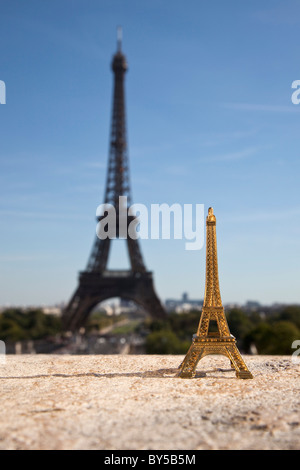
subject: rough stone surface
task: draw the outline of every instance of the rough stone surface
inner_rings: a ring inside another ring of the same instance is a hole
[[[227,359],[220,356],[209,356],[200,361],[196,379],[177,379],[174,374],[184,356],[145,356],[120,355],[106,356],[23,355],[6,357],[6,364],[0,364],[1,389],[0,408],[0,449],[57,449],[156,450],[245,449],[300,449],[300,364],[294,364],[289,356],[243,356],[254,377],[253,381],[237,379],[234,372],[230,371]]]

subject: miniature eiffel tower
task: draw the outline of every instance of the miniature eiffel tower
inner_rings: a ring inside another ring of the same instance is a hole
[[[206,223],[207,230],[206,249],[206,280],[204,301],[200,320],[197,332],[193,337],[192,343],[184,359],[179,368],[178,377],[185,378],[195,377],[196,367],[201,358],[207,355],[219,354],[227,356],[230,360],[232,368],[236,370],[236,377],[244,379],[249,379],[253,377],[243,360],[237,347],[235,338],[230,332],[225,315],[220,293],[218,271],[216,231],[216,218],[213,213],[213,209],[209,207]],[[218,332],[209,332],[209,328],[210,320],[215,320],[217,324]]]

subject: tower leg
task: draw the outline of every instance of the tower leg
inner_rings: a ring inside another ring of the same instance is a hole
[[[237,347],[235,343],[225,347],[226,351],[226,354],[229,358],[233,367],[236,371],[236,374],[237,378],[246,379],[252,379],[253,377],[251,373],[248,369],[244,361],[241,356]]]
[[[89,314],[93,308],[98,303],[98,299],[91,297],[87,294],[83,293],[79,286],[75,292],[67,307],[65,309],[63,313],[62,318],[63,327],[64,331],[77,331],[80,327],[85,325],[87,318]]]
[[[179,370],[177,374],[177,377],[184,378],[191,378],[195,377],[197,364],[203,356],[204,348],[202,348],[197,345],[193,342],[190,347],[184,359],[179,368]]]

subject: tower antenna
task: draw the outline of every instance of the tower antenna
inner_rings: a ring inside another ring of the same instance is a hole
[[[122,41],[123,35],[122,26],[118,26],[117,29],[117,51],[120,52],[121,52]]]

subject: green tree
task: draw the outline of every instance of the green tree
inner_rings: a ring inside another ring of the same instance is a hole
[[[184,341],[180,341],[175,333],[170,330],[166,329],[165,330],[155,331],[149,334],[146,339],[146,354],[185,354],[188,349],[190,344]]]
[[[295,305],[291,305],[283,308],[283,309],[279,314],[279,320],[288,321],[294,323],[300,330],[300,306]]]
[[[7,341],[17,341],[29,339],[39,339],[54,335],[61,332],[61,318],[53,315],[44,314],[42,311],[37,309],[24,312],[18,309],[9,309],[0,314],[0,339]]]
[[[248,345],[254,343],[259,354],[283,355],[287,354],[291,354],[291,344],[296,339],[300,339],[300,331],[293,323],[285,321],[280,321],[272,323],[263,322],[250,332],[245,339]]]
[[[253,324],[249,318],[242,310],[238,309],[231,309],[226,315],[229,327],[231,334],[235,337],[237,341],[238,347],[244,350],[246,349],[245,342],[245,338],[249,332],[253,329]]]

